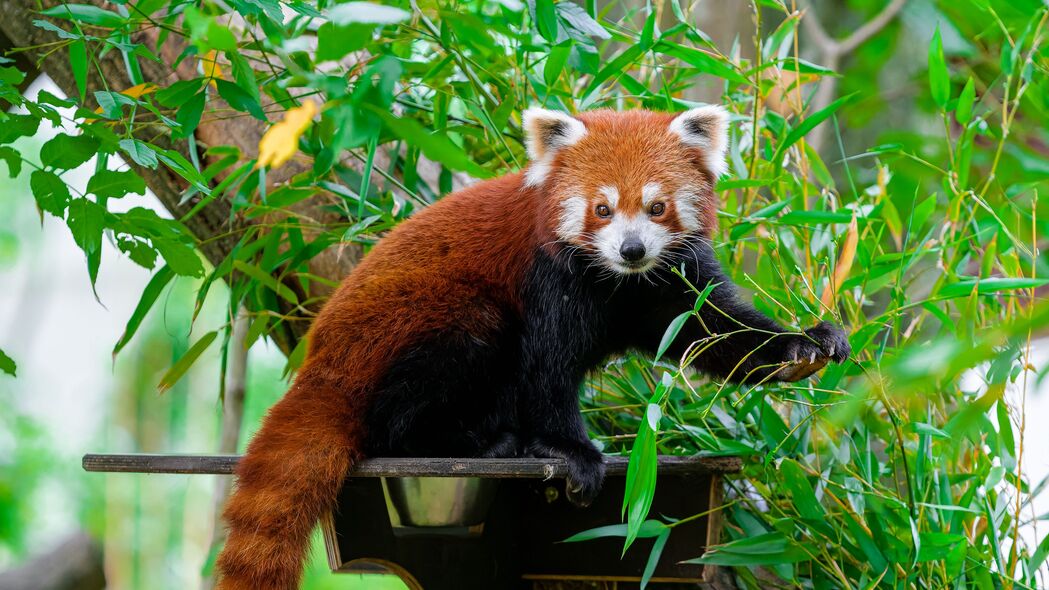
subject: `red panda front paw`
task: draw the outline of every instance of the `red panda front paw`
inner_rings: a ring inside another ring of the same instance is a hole
[[[536,457],[561,458],[566,461],[568,470],[565,489],[567,500],[580,507],[588,507],[601,490],[605,473],[605,468],[602,453],[588,441],[561,441],[553,443],[537,439],[531,443],[530,450]]]
[[[784,350],[783,367],[776,374],[777,379],[785,381],[796,381],[806,378],[822,368],[830,361],[838,363],[844,362],[852,351],[846,334],[842,329],[828,322],[821,322],[817,326],[807,329],[804,336],[794,336]]]
[[[567,460],[569,473],[566,479],[566,496],[569,501],[578,506],[583,507],[589,506],[602,488],[605,471],[602,455],[594,449],[597,458],[587,457],[588,458],[579,457]]]

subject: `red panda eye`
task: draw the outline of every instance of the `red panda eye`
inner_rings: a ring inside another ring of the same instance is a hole
[[[607,205],[601,204],[596,207],[595,211],[598,216],[604,218],[608,218],[611,214],[611,210]]]
[[[662,202],[657,202],[652,205],[650,209],[651,215],[655,216],[659,216],[663,214],[665,210],[665,206]]]

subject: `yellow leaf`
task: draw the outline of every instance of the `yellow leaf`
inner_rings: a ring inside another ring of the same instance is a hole
[[[129,88],[120,92],[122,94],[131,98],[136,99],[140,98],[145,95],[154,92],[157,88],[156,84],[148,83],[142,83]]]
[[[840,285],[845,281],[849,274],[854,260],[858,241],[858,226],[855,214],[850,222],[842,249],[831,281],[825,288],[821,297],[821,301],[825,307],[831,307],[834,302],[834,294],[840,289]]]
[[[148,83],[142,83],[126,89],[119,93],[136,100],[147,94],[154,92],[157,88],[156,84]],[[94,112],[100,114],[102,113],[102,106],[95,108]],[[91,122],[97,119],[85,119],[85,122]]]
[[[218,62],[218,54],[216,50],[211,50],[199,58],[203,75],[209,79],[209,83],[213,88],[217,88],[217,84],[215,83],[215,79],[224,79],[223,74]]]
[[[288,109],[285,113],[282,121],[272,126],[264,135],[259,143],[259,154],[257,167],[269,166],[273,169],[284,164],[297,152],[299,139],[311,123],[317,111],[316,103],[306,100],[301,106]]]

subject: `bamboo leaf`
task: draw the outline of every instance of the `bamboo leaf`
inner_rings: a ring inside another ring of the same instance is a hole
[[[650,582],[672,529],[668,528],[659,535],[654,543],[641,578],[640,585],[640,589],[644,590]]]
[[[843,107],[855,101],[860,96],[858,92],[837,99],[821,110],[805,118],[799,125],[792,129],[779,144],[772,159],[774,167],[778,167],[789,148],[800,140],[809,132],[821,123],[833,115]]]
[[[274,277],[257,266],[248,264],[239,260],[233,262],[234,268],[255,280],[268,288],[293,304],[298,305],[299,301],[297,296],[288,286],[281,283]]]
[[[171,366],[161,379],[158,385],[158,389],[160,393],[166,392],[178,382],[206,349],[210,346],[218,335],[218,331],[210,331],[197,340],[175,364]]]
[[[86,100],[87,82],[87,68],[88,60],[86,44],[81,38],[72,42],[69,46],[70,64],[74,79],[79,92],[80,103],[82,103]]]
[[[930,42],[928,56],[928,67],[930,90],[931,95],[934,101],[941,109],[945,108],[950,98],[950,82],[949,75],[945,60],[939,26],[938,25]]]
[[[388,112],[368,103],[365,108],[379,116],[387,127],[397,136],[419,147],[423,154],[429,158],[442,164],[453,170],[468,172],[475,177],[484,178],[492,177],[491,173],[479,166],[445,135],[440,133],[431,133],[414,120],[410,119],[397,117]]]
[[[90,4],[60,4],[44,10],[40,14],[46,16],[74,21],[86,24],[109,28],[119,28],[126,24],[127,19],[114,12]]]
[[[627,534],[627,524],[621,524],[609,525],[586,530],[571,536],[563,540],[564,543],[585,541],[599,538],[614,537],[625,537]],[[639,529],[637,538],[649,538],[658,536],[664,533],[667,528],[665,524],[656,520],[646,520]]]
[[[156,168],[158,164],[156,152],[148,145],[141,141],[134,139],[123,139],[118,142],[120,147],[135,163],[148,168]]]
[[[938,295],[942,297],[952,297],[967,296],[974,291],[980,295],[987,295],[1012,290],[1037,288],[1049,284],[1049,279],[1025,278],[1015,278],[996,277],[981,279],[977,278],[963,280],[948,284],[941,288]]]
[[[1,349],[0,350],[0,372],[16,378],[17,366],[14,360]]]
[[[750,537],[724,544],[711,546],[703,556],[681,562],[688,564],[703,564],[733,566],[748,566],[790,564],[808,559],[808,554],[791,539],[778,532],[773,532]]]
[[[408,19],[411,15],[406,11],[395,7],[367,2],[357,1],[337,4],[328,11],[328,17],[330,21],[338,25],[345,25],[359,23],[375,25],[389,25],[398,23]]]
[[[778,218],[777,222],[786,225],[816,225],[840,223],[849,223],[853,220],[855,215],[853,211],[849,210],[828,211],[818,210],[796,210],[788,213]]]
[[[783,478],[783,482],[794,506],[797,508],[799,514],[804,518],[816,521],[823,519],[825,515],[824,509],[818,500],[803,468],[793,459],[786,458],[781,462],[779,470]]]
[[[975,99],[975,91],[973,78],[971,76],[967,81],[959,97],[955,112],[956,119],[960,125],[964,126],[968,124],[971,119],[972,111]]]
[[[659,344],[654,360],[658,361],[673,342],[684,325],[693,312],[689,311],[681,314],[674,318],[668,326]]]
[[[114,347],[112,354],[114,358],[127,344],[137,331],[145,317],[167,285],[175,275],[168,266],[164,266],[152,277],[145,287],[135,308],[122,334]]]

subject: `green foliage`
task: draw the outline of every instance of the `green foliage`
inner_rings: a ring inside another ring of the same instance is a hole
[[[308,310],[322,301],[331,280],[309,273],[309,262],[322,251],[348,243],[368,245],[404,218],[451,190],[463,173],[484,179],[525,165],[519,112],[535,103],[572,112],[602,107],[680,110],[694,105],[700,84],[713,84],[732,116],[731,176],[720,181],[723,227],[714,244],[736,283],[754,290],[759,308],[799,330],[825,318],[848,327],[854,357],[805,383],[743,386],[697,379],[681,368],[712,343],[698,342],[683,359],[617,361],[588,386],[584,399],[593,434],[611,451],[631,454],[622,522],[572,538],[621,535],[626,552],[636,538],[657,537],[650,566],[678,520],[698,515],[650,515],[657,453],[743,456],[744,472],[729,480],[726,541],[697,560],[732,567],[746,587],[832,587],[1035,588],[1049,542],[1028,546],[1019,533],[1044,482],[1032,482],[1021,469],[1022,404],[1015,403],[1036,379],[1030,353],[1032,333],[1049,322],[1049,309],[1036,296],[1049,270],[1037,254],[1047,233],[1045,135],[1049,120],[1045,4],[1035,1],[913,2],[922,51],[902,45],[900,25],[872,38],[842,73],[799,58],[805,39],[792,3],[757,1],[753,51],[715,45],[681,3],[580,5],[564,1],[333,3],[322,0],[242,0],[194,3],[140,0],[103,9],[71,3],[46,10],[35,24],[55,34],[52,51],[67,51],[80,96],[68,102],[43,94],[32,102],[15,90],[21,76],[8,65],[0,73],[0,95],[23,110],[0,116],[0,155],[13,175],[26,168],[39,210],[66,220],[94,281],[107,234],[134,262],[157,270],[113,353],[125,348],[173,276],[200,277],[193,317],[217,281],[229,284],[227,318],[243,305],[254,314],[250,342],[284,330],[289,309]],[[273,186],[255,154],[216,144],[199,153],[192,131],[209,122],[240,117],[269,121],[279,150],[295,155],[295,174]],[[177,221],[110,203],[144,186],[131,170],[115,171],[115,156],[184,179],[190,212]],[[183,225],[213,201],[228,203],[234,218],[254,221],[222,237],[232,243],[225,260],[206,268],[193,248],[209,236],[191,236]],[[181,44],[177,63],[197,68],[198,77],[157,88],[142,84],[140,68],[176,39]],[[87,93],[87,78],[104,52],[121,52],[134,87]],[[220,322],[172,360],[162,386],[171,388],[228,325]],[[43,121],[71,126],[35,154],[6,149],[7,143],[35,133]],[[906,104],[906,121],[885,111],[892,94],[880,84],[896,60],[912,69],[892,72]],[[813,80],[839,75],[842,94],[815,106]],[[99,155],[85,193],[68,185],[68,171]],[[295,207],[313,198],[338,221],[319,224]],[[664,351],[694,314],[683,314],[666,331]],[[156,47],[133,41],[146,28],[163,30]],[[860,13],[880,11],[881,3],[847,2]],[[808,139],[820,130],[833,139],[817,150]],[[697,310],[711,287],[696,284]],[[302,344],[288,358],[292,369],[305,352]],[[181,153],[156,138],[175,137]]]
[[[16,362],[1,349],[0,350],[0,371],[13,377],[16,376],[17,368]]]

